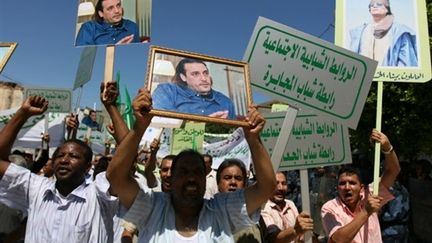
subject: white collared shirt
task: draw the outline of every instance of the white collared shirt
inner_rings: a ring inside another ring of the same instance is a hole
[[[208,174],[206,176],[206,189],[204,197],[206,199],[211,199],[217,192],[218,194],[218,186],[216,180],[216,171],[212,169],[212,171]]]
[[[109,184],[104,173],[100,173],[94,182],[85,181],[62,200],[58,192],[55,187],[55,182],[44,177],[31,173],[29,170],[10,164],[6,172],[0,181],[0,201],[11,207],[27,212],[28,218],[25,238],[25,242],[75,242],[79,243],[90,242],[113,242],[113,217],[119,208],[118,198],[108,195]]]

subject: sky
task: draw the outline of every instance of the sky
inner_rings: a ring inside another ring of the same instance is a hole
[[[151,32],[151,43],[116,46],[114,72],[120,71],[122,85],[126,86],[133,97],[145,81],[149,46],[154,45],[232,59],[241,61],[258,17],[262,16],[325,40],[333,42],[334,29],[329,26],[334,23],[335,0],[306,0],[300,1],[278,0],[219,0],[215,1],[205,0],[187,0],[181,1],[153,0]],[[54,0],[32,1],[0,0],[0,42],[17,42],[18,46],[0,75],[0,80],[18,83],[26,88],[72,89],[82,49],[74,46],[74,39],[78,0]],[[101,109],[99,98],[99,86],[103,76],[105,57],[105,47],[98,47],[92,78],[83,88],[80,102],[77,101],[79,90],[74,91],[73,106],[88,107]],[[266,98],[253,91],[253,100],[258,103]]]

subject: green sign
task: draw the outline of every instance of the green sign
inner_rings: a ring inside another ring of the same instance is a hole
[[[72,93],[70,90],[62,89],[64,90],[58,89],[26,89],[25,92],[25,97],[34,96],[40,96],[45,98],[49,101],[48,111],[51,112],[67,113],[71,112],[71,107]]]
[[[187,122],[183,129],[179,128],[174,128],[172,135],[172,142],[171,153],[176,154],[180,153],[183,149],[193,149],[199,152],[203,152],[203,145],[204,137],[205,123]]]

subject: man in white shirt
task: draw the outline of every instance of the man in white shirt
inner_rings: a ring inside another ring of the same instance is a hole
[[[40,115],[47,110],[48,102],[43,97],[33,96],[27,98],[10,121],[0,132],[0,181],[0,202],[23,211],[28,214],[25,242],[113,242],[113,217],[118,208],[118,199],[108,195],[109,184],[104,175],[97,176],[95,182],[85,181],[85,175],[91,165],[92,151],[82,140],[68,140],[53,153],[53,163],[56,181],[32,173],[28,170],[9,163],[8,157],[13,143],[20,129],[31,116]]]

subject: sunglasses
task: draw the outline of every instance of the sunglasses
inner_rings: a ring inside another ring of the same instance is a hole
[[[373,8],[371,7],[378,8],[382,8],[386,6],[384,3],[376,2],[372,3],[370,3],[369,6],[369,8]]]

